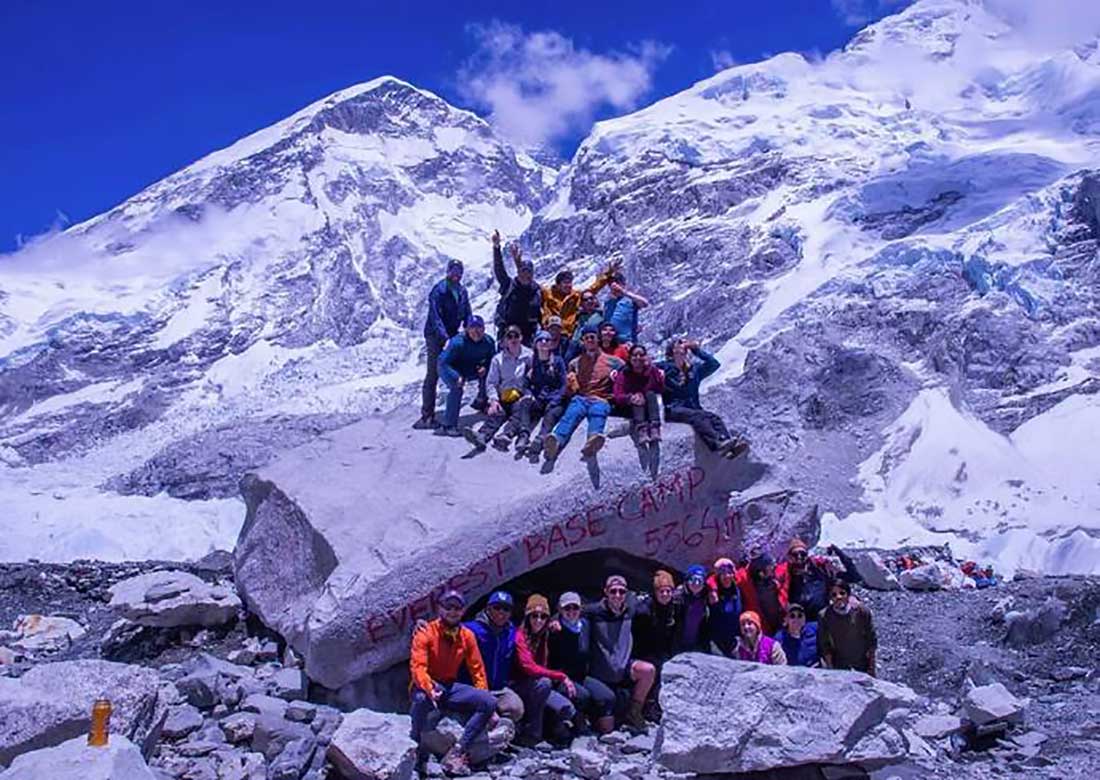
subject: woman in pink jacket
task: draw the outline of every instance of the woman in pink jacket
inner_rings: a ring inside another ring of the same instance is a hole
[[[573,683],[564,672],[548,668],[550,615],[548,599],[539,594],[533,594],[527,599],[524,620],[515,633],[514,688],[525,703],[525,716],[516,743],[531,747],[543,740],[545,712],[549,709],[554,717],[554,742],[565,742],[571,737],[576,710],[571,700],[577,697]],[[564,694],[552,688],[556,682],[563,688]]]
[[[613,391],[613,400],[618,410],[629,414],[632,420],[632,436],[639,447],[660,442],[661,438],[658,399],[664,391],[664,373],[651,363],[645,347],[636,343],[630,348],[629,359],[625,367],[615,375]]]

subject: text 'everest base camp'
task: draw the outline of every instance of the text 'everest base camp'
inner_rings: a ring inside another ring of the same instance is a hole
[[[1100,40],[1035,51],[991,2],[920,0],[858,33],[844,49],[817,60],[790,53],[728,69],[636,112],[596,124],[570,161],[556,167],[510,143],[481,118],[392,76],[346,88],[160,181],[110,211],[0,258],[0,589],[0,778],[383,779],[454,776],[595,780],[1100,777],[1100,460],[1094,454],[1100,402]],[[111,701],[109,750],[87,745],[94,701]]]

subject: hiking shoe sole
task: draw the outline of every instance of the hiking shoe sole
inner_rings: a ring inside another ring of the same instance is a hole
[[[479,450],[483,450],[486,448],[486,444],[476,432],[472,429],[467,428],[462,431],[463,437],[472,445]]]
[[[544,444],[545,457],[547,461],[552,461],[556,459],[559,452],[560,444],[555,435],[549,435]]]
[[[581,458],[590,458],[596,455],[604,445],[606,438],[603,434],[595,434],[589,437],[582,449],[581,454]]]

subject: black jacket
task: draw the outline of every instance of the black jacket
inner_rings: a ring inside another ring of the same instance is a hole
[[[679,605],[674,601],[667,605],[661,605],[649,594],[639,597],[637,612],[633,623],[634,653],[636,658],[658,664],[665,662],[675,654],[678,631],[678,615]]]
[[[587,618],[581,617],[579,631],[574,631],[563,623],[560,631],[551,633],[549,641],[550,668],[559,669],[576,682],[582,682],[589,672],[589,647],[590,629]]]
[[[520,284],[517,279],[508,275],[504,265],[502,252],[500,246],[493,246],[493,266],[501,297],[496,310],[495,323],[499,328],[511,324],[517,325],[529,339],[538,328],[541,316],[541,289],[534,281],[529,285]]]

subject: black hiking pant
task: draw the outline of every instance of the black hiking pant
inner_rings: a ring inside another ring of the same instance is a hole
[[[652,423],[660,424],[658,397],[657,393],[650,391],[645,393],[645,403],[641,405],[630,404],[623,406],[616,406],[615,410],[630,418],[634,428],[639,425]]]
[[[730,433],[721,418],[713,412],[681,406],[666,407],[665,414],[666,421],[673,422],[688,423],[693,429],[696,434],[711,451],[716,451],[719,447],[720,443],[730,438]]]
[[[565,412],[565,406],[564,402],[548,405],[531,398],[530,410],[530,418],[533,422],[541,416],[541,422],[538,434],[531,443],[531,449],[536,452],[541,452],[543,440],[548,436]]]
[[[427,363],[426,374],[422,388],[422,401],[421,418],[430,418],[434,415],[437,395],[437,387],[439,379],[438,368],[438,359],[446,344],[446,340],[441,340],[436,336],[426,336]]]
[[[529,396],[525,396],[510,404],[499,402],[501,409],[500,413],[489,416],[483,424],[480,433],[487,442],[507,423],[503,434],[510,437],[517,436],[529,436],[532,426],[531,415],[534,399]]]

